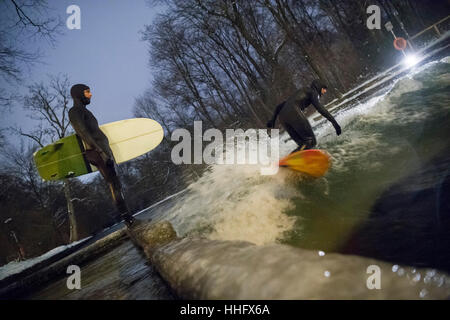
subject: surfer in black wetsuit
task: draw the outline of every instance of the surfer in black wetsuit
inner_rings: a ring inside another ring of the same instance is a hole
[[[307,149],[312,149],[317,143],[314,133],[309,122],[303,112],[303,110],[311,104],[315,107],[318,112],[332,123],[336,131],[337,136],[341,134],[341,129],[339,125],[332,115],[323,107],[319,101],[319,99],[327,90],[327,86],[323,84],[318,80],[314,80],[309,88],[303,88],[298,90],[291,96],[288,99],[277,106],[272,119],[267,122],[267,125],[270,129],[274,127],[277,117],[280,119],[280,122],[293,140],[300,146],[292,152]]]
[[[85,143],[87,147],[85,153],[87,160],[92,164],[97,167],[108,184],[112,194],[113,200],[127,226],[131,226],[135,220],[129,211],[124,199],[120,181],[116,173],[114,156],[110,147],[108,139],[100,129],[97,120],[91,112],[86,107],[90,102],[92,95],[89,87],[83,84],[77,84],[72,87],[70,92],[74,102],[73,106],[69,111],[69,120],[76,133]]]

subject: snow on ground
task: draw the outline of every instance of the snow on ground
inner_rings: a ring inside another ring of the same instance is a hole
[[[19,273],[26,269],[31,267],[36,264],[46,260],[57,254],[91,238],[91,236],[70,244],[57,247],[40,256],[22,261],[13,261],[7,264],[0,267],[0,281],[11,275]],[[187,188],[166,198],[133,215],[135,216],[151,208],[187,191]],[[105,231],[114,227],[121,223],[121,222],[103,230]]]
[[[46,260],[57,254],[91,238],[91,236],[70,244],[57,247],[40,256],[22,261],[13,261],[7,264],[0,267],[0,281],[11,275],[19,273],[31,267],[36,264]],[[135,216],[176,196],[181,194],[188,190],[185,189],[166,198],[133,215]],[[121,222],[103,230],[105,231],[114,227],[121,223]]]
[[[24,270],[29,268],[38,263],[48,259],[57,254],[91,238],[92,237],[88,237],[83,239],[76,242],[70,243],[72,244],[60,246],[53,249],[40,256],[22,261],[16,262],[18,261],[13,261],[7,264],[0,267],[0,280],[1,280],[11,275],[22,272]]]

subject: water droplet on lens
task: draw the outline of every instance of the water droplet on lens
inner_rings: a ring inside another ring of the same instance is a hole
[[[400,268],[397,273],[399,277],[400,276],[403,276],[405,274],[405,270],[402,268]]]
[[[438,287],[444,286],[443,285],[445,281],[444,276],[439,276],[441,277],[434,277],[436,278],[435,281]]]
[[[420,298],[424,298],[428,293],[429,292],[425,289],[422,289],[419,294]]]
[[[426,275],[430,277],[431,277],[435,276],[436,272],[435,270],[431,270],[427,271]]]
[[[325,254],[325,252],[323,251],[318,251],[318,255],[320,256],[324,256]]]
[[[445,285],[449,287],[450,287],[450,277],[445,277]]]
[[[324,274],[325,277],[329,277],[330,276],[330,272],[329,271],[325,271]]]
[[[392,270],[392,272],[397,272],[397,271],[399,267],[398,265],[393,265]]]
[[[421,278],[421,274],[419,273],[415,275],[413,279],[414,282],[419,282]]]

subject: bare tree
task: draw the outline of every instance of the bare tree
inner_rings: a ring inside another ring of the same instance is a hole
[[[263,126],[276,105],[287,98],[296,88],[308,86],[313,79],[319,78],[328,85],[330,93],[323,100],[341,98],[341,93],[371,76],[376,72],[393,63],[392,52],[384,49],[386,44],[391,45],[391,35],[384,30],[369,30],[366,26],[366,2],[351,0],[254,0],[238,1],[216,0],[152,0],[150,5],[163,4],[166,10],[143,31],[143,40],[150,44],[150,62],[155,75],[152,89],[137,100],[136,112],[158,118],[169,132],[176,126],[189,128],[193,120],[204,120],[209,124],[225,127],[238,119],[242,125]],[[417,19],[417,11],[427,6],[418,2],[403,1],[373,0],[383,8],[383,19],[390,17],[396,25],[403,21],[408,24]],[[445,5],[434,2],[427,5],[437,12]]]
[[[55,45],[56,41],[56,35],[61,33],[63,24],[61,19],[56,15],[52,13],[50,8],[45,0],[5,0],[0,2],[1,19],[0,28],[0,79],[6,83],[12,83],[19,84],[22,80],[23,67],[30,67],[39,60],[42,56],[38,49],[31,51],[23,47],[22,44],[34,40],[43,40],[51,45]],[[0,105],[7,106],[16,98],[15,94],[1,88],[0,91]]]
[[[152,96],[152,91],[146,91],[141,97],[136,98],[133,112],[135,117],[141,117],[153,119],[161,123],[164,128],[170,137],[172,131],[168,122],[171,119],[166,115],[160,109],[155,101]],[[164,135],[164,139],[167,139],[167,135]]]
[[[5,138],[4,133],[3,133],[5,129],[0,129],[0,149],[4,147],[6,141]]]
[[[21,177],[27,187],[32,193],[39,204],[42,208],[47,208],[47,196],[40,191],[43,190],[43,181],[38,177],[36,169],[33,162],[33,153],[36,149],[36,144],[31,144],[27,146],[23,142],[19,147],[13,147],[9,145],[3,148],[3,157],[5,160],[5,168],[8,173],[17,177]]]
[[[28,133],[20,131],[21,134],[32,139],[42,147],[45,146],[42,144],[60,139],[66,136],[70,123],[68,116],[69,103],[70,99],[70,83],[67,75],[61,75],[54,76],[49,76],[49,84],[39,83],[32,84],[28,88],[29,94],[22,98],[24,110],[27,111],[27,116],[33,120],[37,120],[39,125],[38,130]]]
[[[274,98],[270,91],[272,76],[258,62],[259,58],[247,40],[242,37],[240,33],[235,31],[229,21],[217,15],[211,17],[208,10],[198,6],[196,1],[175,1],[175,8],[171,14],[162,18],[144,32],[144,39],[152,43],[152,59],[158,70],[159,75],[155,80],[156,93],[160,92],[171,100],[176,100],[175,95],[182,99],[181,104],[189,103],[193,109],[194,115],[201,119],[205,118],[211,124],[234,122],[238,118],[249,112],[259,125],[263,125],[264,121],[260,119],[259,108],[267,113],[271,112],[271,108],[266,105],[268,99],[271,106]],[[185,112],[187,117],[192,118],[189,114]],[[211,117],[218,118],[218,122]],[[256,94],[250,94],[250,90]]]
[[[40,83],[36,83],[28,87],[30,93],[22,98],[23,106],[24,110],[27,111],[27,116],[32,119],[37,121],[37,125],[34,131],[25,131],[21,128],[12,128],[11,130],[17,134],[32,140],[37,146],[42,148],[48,143],[62,138],[67,135],[70,122],[68,118],[69,100],[70,95],[69,91],[70,85],[67,75],[60,75],[56,76],[50,76],[49,84]],[[74,241],[78,238],[76,218],[72,201],[70,181],[66,178],[63,182],[64,192],[67,203],[67,207],[70,224],[70,242]]]

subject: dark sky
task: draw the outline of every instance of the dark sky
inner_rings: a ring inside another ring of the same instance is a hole
[[[57,45],[53,48],[44,42],[28,44],[31,50],[38,46],[44,54],[43,63],[35,65],[30,71],[25,74],[25,84],[42,81],[48,81],[47,74],[55,75],[61,73],[68,74],[71,84],[84,83],[90,86],[93,96],[89,107],[101,124],[133,117],[132,110],[135,98],[151,85],[152,76],[148,64],[147,43],[140,40],[139,30],[143,30],[145,24],[150,24],[157,13],[158,8],[148,6],[145,0],[135,0],[131,1],[117,0],[49,0],[48,5],[65,21],[69,16],[66,12],[67,7],[73,4],[79,5],[81,12],[81,30],[70,30],[64,26],[64,34],[57,37]],[[32,129],[34,123],[26,118],[19,106],[15,106],[10,113],[3,114],[0,123],[0,127],[4,127],[17,123],[25,130]],[[17,140],[10,137],[10,141]]]

